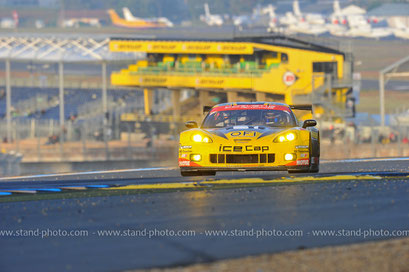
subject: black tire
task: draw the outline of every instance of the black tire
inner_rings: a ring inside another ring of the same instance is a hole
[[[204,176],[215,176],[216,175],[216,171],[201,171],[201,175]]]
[[[182,171],[180,172],[181,176],[186,177],[193,176],[197,176],[198,174],[197,172],[189,171],[190,172],[186,171]]]
[[[318,173],[319,171],[319,164],[312,164],[310,167],[310,168],[309,172],[312,173]]]
[[[314,150],[311,150],[310,154],[310,158],[312,157],[311,156],[317,158],[314,163],[310,163],[310,168],[309,172],[312,173],[318,173],[319,171],[319,167],[320,149],[320,145],[319,132],[318,134],[318,142],[315,147],[312,147],[310,148]],[[309,160],[311,161],[311,159]]]
[[[287,170],[289,174],[302,173],[309,173],[310,171],[310,169],[289,169]]]
[[[180,172],[183,177],[198,176],[212,176],[216,175],[216,171],[182,171]]]

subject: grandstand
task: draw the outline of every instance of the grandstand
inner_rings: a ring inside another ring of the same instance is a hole
[[[331,115],[342,117],[346,113],[345,103],[352,90],[352,60],[350,56],[338,50],[297,39],[276,35],[260,37],[242,37],[229,40],[171,40],[123,39],[119,38],[111,39],[109,46],[112,52],[139,52],[147,54],[147,58],[130,65],[125,69],[115,72],[111,76],[111,84],[115,86],[128,86],[145,89],[145,114],[149,114],[149,105],[152,100],[151,90],[162,87],[171,89],[173,93],[173,106],[175,117],[181,116],[180,105],[180,90],[187,89],[199,91],[198,105],[199,110],[203,104],[212,104],[208,99],[212,92],[221,95],[226,94],[228,101],[239,101],[243,95],[245,100],[279,100],[284,101],[288,104],[296,103],[312,103],[322,107]]]

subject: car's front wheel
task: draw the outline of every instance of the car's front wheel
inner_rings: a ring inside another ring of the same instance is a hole
[[[310,169],[288,169],[288,173],[290,174],[301,173],[309,173],[310,171]]]
[[[311,173],[318,173],[319,171],[319,162],[315,163],[311,163],[311,165],[309,171]]]
[[[319,171],[319,166],[320,150],[320,146],[319,133],[318,136],[318,141],[313,145],[315,146],[311,146],[310,151],[310,168],[309,172],[312,173],[318,173]]]

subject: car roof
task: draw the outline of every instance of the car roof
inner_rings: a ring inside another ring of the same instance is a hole
[[[214,106],[213,107],[213,108],[223,106],[227,106],[244,105],[272,105],[283,106],[290,107],[286,104],[277,102],[231,102],[227,103],[224,103],[218,104]]]
[[[213,106],[210,110],[209,113],[219,111],[244,110],[280,110],[284,111],[291,112],[291,107],[283,103],[271,102],[232,102],[230,103],[224,103]]]

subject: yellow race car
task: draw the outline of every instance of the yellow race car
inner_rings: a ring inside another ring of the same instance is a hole
[[[297,119],[292,110],[312,110],[312,105],[296,105],[290,106],[282,103],[264,102],[239,102],[237,103],[227,103],[216,105],[211,108],[205,107],[204,111],[209,111],[200,127],[195,121],[190,121],[185,124],[189,129],[180,133],[179,157],[178,161],[182,176],[214,175],[218,171],[268,171],[273,170],[303,173],[319,171],[320,144],[319,133],[316,127],[317,121],[310,119],[300,123]]]

